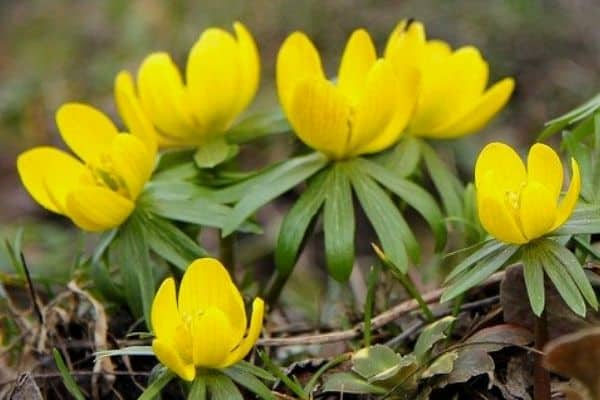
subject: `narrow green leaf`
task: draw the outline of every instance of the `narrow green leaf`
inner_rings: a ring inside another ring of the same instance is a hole
[[[243,360],[228,368],[239,369],[251,374],[265,381],[275,382],[278,379],[268,371],[249,362]]]
[[[549,277],[565,302],[573,312],[580,316],[585,316],[586,310],[585,302],[577,286],[560,261],[554,257],[550,255],[545,257],[543,266],[546,273]]]
[[[314,179],[310,181],[307,188],[284,218],[279,231],[277,246],[275,252],[275,263],[280,273],[287,276],[295,264],[304,242],[312,224],[323,204],[330,180],[330,170],[324,170],[317,175]]]
[[[600,93],[578,107],[561,116],[553,119],[547,122],[545,127],[538,137],[538,141],[544,140],[565,127],[587,117],[600,107]]]
[[[243,400],[243,397],[239,390],[229,377],[220,373],[210,373],[204,377],[209,391],[211,400]]]
[[[206,382],[203,376],[197,375],[192,384],[186,400],[207,400],[207,387]]]
[[[175,377],[175,374],[168,369],[164,368],[159,373],[157,377],[150,384],[138,398],[138,400],[152,400],[156,398],[160,393],[163,388]]]
[[[579,289],[579,290],[588,303],[594,310],[598,310],[598,301],[592,285],[587,277],[583,268],[573,253],[564,247],[555,242],[548,240],[548,249],[557,260],[562,264],[573,280]]]
[[[421,151],[427,168],[434,185],[439,193],[447,215],[453,217],[463,217],[462,195],[465,190],[458,179],[440,159],[434,149],[430,146],[425,141],[421,141]]]
[[[154,252],[180,269],[184,271],[191,262],[197,258],[205,256],[209,254],[203,249],[192,239],[172,224],[162,218],[149,214],[147,214],[142,217],[146,228],[146,232],[149,246]]]
[[[600,260],[600,252],[589,243],[584,240],[581,237],[577,236],[573,236],[573,239],[577,245],[580,250],[582,250],[588,255],[597,260]]]
[[[419,246],[414,235],[398,210],[386,193],[369,177],[361,172],[358,168],[352,168],[350,174],[352,185],[356,193],[358,199],[365,213],[376,233],[386,254],[394,264],[400,268],[402,272],[406,272],[408,268],[408,261],[406,252],[407,248],[412,258],[416,263],[419,258]]]
[[[289,389],[301,400],[308,400],[309,396],[300,385],[299,383],[294,380],[290,379],[284,371],[277,365],[276,365],[266,353],[259,350],[257,352],[259,356],[267,368]]]
[[[575,209],[575,210],[571,216],[558,230],[554,232],[554,235],[561,236],[583,234],[591,234],[600,233],[600,209],[596,206],[582,205]]]
[[[421,157],[419,140],[410,135],[405,135],[399,142],[388,151],[384,152],[381,155],[371,158],[380,165],[396,177],[405,178],[413,174],[419,162]]]
[[[543,255],[536,251],[536,246],[524,246],[522,256],[524,278],[530,304],[535,315],[541,316],[545,306],[545,291],[544,280],[543,259]]]
[[[327,164],[327,160],[321,153],[312,153],[306,156],[299,157],[289,160],[277,167],[277,174],[271,172],[269,175],[270,180],[266,181],[260,181],[260,185],[253,187],[251,191],[244,196],[234,208],[224,225],[223,230],[223,235],[226,236],[230,234],[258,209],[271,200],[284,193],[301,182],[313,175]]]
[[[581,177],[581,195],[587,202],[594,202],[594,189],[591,185],[593,181],[593,167],[590,150],[585,144],[576,139],[572,133],[566,133],[563,137],[563,141],[569,153],[577,162],[579,166]]]
[[[427,222],[433,231],[436,242],[436,250],[440,250],[445,246],[447,235],[444,219],[440,210],[433,197],[427,192],[419,186],[407,180],[398,177],[379,165],[366,159],[356,159],[357,162],[361,169],[373,178],[398,196],[416,210]]]
[[[337,163],[332,167],[331,174],[332,178],[330,179],[326,188],[326,196],[325,200],[323,225],[325,245],[325,251],[327,266],[330,275],[339,281],[346,281],[349,277],[353,267],[354,261],[354,248],[355,222],[351,188],[349,180],[345,173],[343,163]]]
[[[104,262],[100,261],[95,263],[91,262],[90,273],[90,277],[94,283],[94,285],[105,298],[120,304],[125,303],[126,299],[123,292],[123,288],[116,282],[109,272]]]
[[[154,352],[151,346],[129,346],[123,348],[111,350],[104,350],[98,351],[94,353],[95,361],[105,357],[124,356],[154,356]]]
[[[62,377],[64,385],[72,396],[79,400],[85,400],[85,397],[81,391],[81,390],[70,373],[59,351],[55,348],[53,348],[53,356],[57,367]]]
[[[375,266],[371,266],[368,276],[367,281],[367,293],[364,308],[363,329],[364,343],[365,347],[370,346],[371,342],[371,318],[374,312],[375,292],[379,278],[379,268]]]
[[[252,374],[242,369],[236,368],[228,368],[221,371],[235,382],[249,390],[259,396],[263,399],[268,400],[275,400],[276,398],[271,392],[271,390],[266,386]]]
[[[229,143],[233,143],[240,144],[252,141],[267,135],[283,133],[292,130],[285,116],[281,110],[254,114],[243,120],[232,128],[226,134],[226,138]]]
[[[103,232],[100,236],[99,241],[94,251],[91,261],[93,264],[98,262],[105,253],[117,233],[118,229],[113,229],[108,231]]]
[[[446,278],[444,282],[446,283],[452,280],[462,273],[471,266],[486,257],[500,251],[505,245],[505,244],[494,239],[490,239],[482,244],[480,248],[461,261],[450,273]]]
[[[519,250],[520,246],[510,245],[504,245],[502,250],[485,258],[480,261],[470,270],[457,277],[450,285],[446,287],[441,297],[440,302],[446,302],[465,292],[471,288],[482,282],[505,265],[514,254]]]
[[[151,263],[150,263],[147,238],[142,219],[138,212],[134,212],[120,228],[109,249],[109,255],[113,264],[119,266],[126,298],[129,306],[136,317],[144,316],[148,327],[150,327],[150,309],[154,294],[154,281]]]

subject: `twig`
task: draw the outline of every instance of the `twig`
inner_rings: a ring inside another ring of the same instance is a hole
[[[37,295],[34,288],[29,269],[27,264],[23,253],[21,251],[20,256],[21,260],[27,281],[28,285],[29,292],[34,310],[39,322],[42,326],[44,323],[44,318],[37,300]]]
[[[353,339],[358,337],[362,334],[364,327],[364,323],[362,322],[350,329],[320,334],[310,335],[306,335],[284,338],[264,338],[258,341],[258,345],[270,347],[328,343],[343,341]],[[395,320],[401,316],[409,313],[419,308],[419,304],[416,300],[412,299],[403,302],[382,313],[371,319],[371,329],[377,329]],[[477,287],[482,287],[494,284],[500,282],[504,276],[504,271],[495,273]],[[428,303],[436,302],[441,296],[443,289],[437,289],[423,295],[423,300]]]

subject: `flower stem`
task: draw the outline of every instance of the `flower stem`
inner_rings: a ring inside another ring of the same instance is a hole
[[[273,275],[271,279],[267,285],[267,287],[264,291],[263,297],[266,303],[272,306],[276,304],[283,288],[287,282],[291,274],[292,273],[282,273],[278,270],[276,270]]]
[[[226,268],[229,272],[232,278],[235,282],[235,248],[235,233],[231,233],[231,234],[225,237],[220,237],[219,247],[219,253],[221,261]]]
[[[394,275],[400,282],[407,292],[413,299],[417,301],[425,318],[427,322],[431,322],[435,320],[435,318],[430,308],[421,295],[419,291],[410,277],[407,273],[394,273]]]
[[[536,357],[534,369],[534,400],[551,400],[550,377],[549,372],[542,366],[542,355],[537,355]],[[546,311],[544,311],[541,316],[535,318],[535,349],[542,350],[548,339],[548,332]]]

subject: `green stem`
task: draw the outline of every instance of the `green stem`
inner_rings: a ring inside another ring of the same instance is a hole
[[[435,320],[435,318],[431,310],[428,305],[425,301],[416,287],[414,283],[408,274],[398,273],[393,273],[400,282],[410,296],[415,300],[416,300],[427,322],[431,322]]]
[[[542,366],[542,355],[537,355],[536,357],[534,369],[534,400],[551,400],[550,376],[549,372]],[[546,311],[544,311],[540,317],[536,317],[535,322],[535,349],[542,350],[548,339],[548,332]]]
[[[267,288],[264,292],[263,298],[269,306],[274,306],[278,301],[283,288],[287,282],[291,274],[291,269],[289,273],[282,273],[278,270],[276,270],[268,284]]]
[[[233,280],[235,281],[235,243],[235,233],[232,233],[225,237],[220,236],[220,246],[219,253],[221,261],[226,268],[229,272]]]

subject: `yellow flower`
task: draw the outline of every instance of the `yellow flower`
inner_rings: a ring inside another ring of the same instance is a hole
[[[292,33],[283,44],[277,57],[277,84],[280,102],[295,132],[304,143],[334,159],[342,159],[362,154],[377,152],[388,147],[398,140],[413,110],[418,81],[417,70],[407,69],[405,74],[397,75],[388,61],[378,58],[371,38],[365,30],[359,29],[354,32],[348,41],[341,61],[336,82],[328,81],[324,73],[319,55],[309,38],[301,32]]]
[[[249,104],[257,91],[260,72],[260,64],[257,47],[252,36],[241,23],[237,22],[233,25],[236,37],[224,30],[216,28],[210,28],[204,31],[191,49],[187,59],[185,84],[177,67],[167,53],[161,52],[153,53],[146,57],[138,71],[136,85],[129,71],[120,72],[115,81],[115,98],[121,115],[128,116],[130,104],[122,101],[122,93],[129,93],[137,100],[156,128],[160,147],[198,146],[213,138],[221,136],[231,125],[234,120]]]
[[[528,154],[527,169],[518,154],[509,146],[502,143],[490,143],[482,150],[477,160],[475,168],[475,180],[479,217],[482,224],[486,231],[500,241],[515,244],[523,244],[553,231],[559,227],[569,218],[578,199],[581,186],[579,167],[575,160],[571,159],[572,176],[568,191],[559,203],[559,198],[563,181],[563,166],[556,152],[546,145],[539,143],[532,146]]]
[[[407,65],[418,68],[421,74],[421,85],[414,114],[409,124],[407,131],[416,136],[435,138],[454,138],[473,133],[483,128],[506,104],[514,88],[514,79],[504,78],[487,89],[489,67],[477,48],[470,46],[465,46],[453,51],[447,43],[439,40],[426,40],[425,29],[421,23],[401,21],[390,35],[385,51],[385,57],[391,61],[395,68],[402,73]]]
[[[155,336],[152,345],[155,354],[161,363],[185,380],[192,381],[196,374],[196,367],[200,367],[216,369],[225,368],[238,362],[244,358],[255,344],[260,334],[264,311],[264,304],[261,298],[255,298],[252,307],[252,316],[248,330],[246,313],[241,294],[232,281],[227,271],[217,259],[203,258],[195,261],[188,267],[181,282],[177,299],[174,279],[168,278],[162,283],[153,301],[151,313],[151,321]]]
[[[53,147],[42,146],[34,148],[23,153],[17,158],[17,166],[20,177],[26,189],[37,202],[48,210],[68,217],[79,227],[88,231],[101,231],[119,226],[132,213],[137,198],[151,174],[154,167],[156,148],[154,135],[143,114],[132,113],[130,117],[132,134],[120,133],[110,119],[101,112],[85,104],[69,103],[62,106],[56,114],[56,121],[63,140],[80,159]]]

